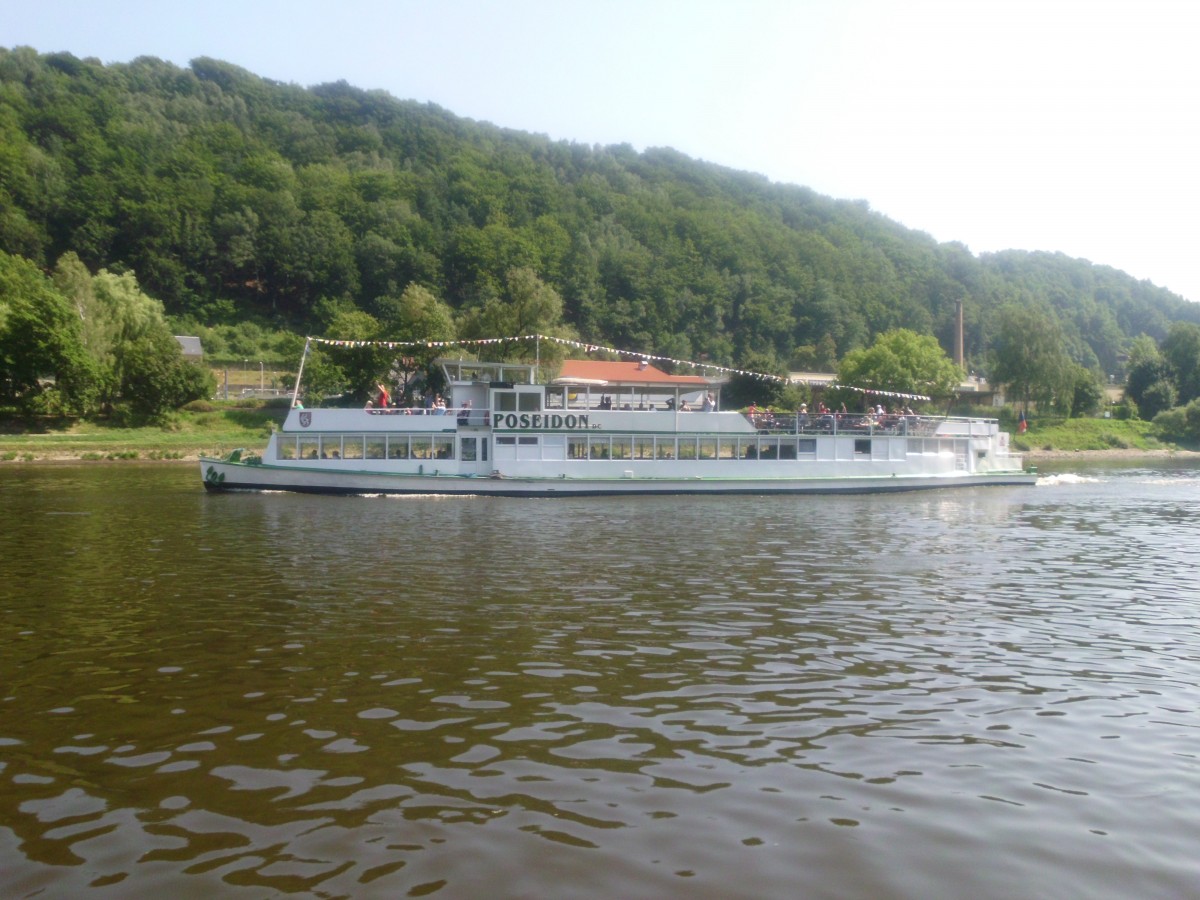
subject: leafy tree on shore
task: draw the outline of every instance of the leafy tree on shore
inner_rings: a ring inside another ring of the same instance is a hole
[[[906,329],[897,329],[879,335],[871,347],[851,352],[844,357],[838,369],[838,379],[841,384],[869,391],[884,391],[927,395],[938,401],[948,399],[965,374],[946,354],[935,338]]]
[[[442,342],[455,340],[457,333],[452,310],[427,288],[417,284],[409,284],[398,298],[385,297],[375,301],[380,317],[380,334],[383,339],[404,342]],[[411,404],[415,385],[419,381],[427,382],[441,374],[433,369],[434,360],[444,352],[436,346],[418,346],[405,346],[392,354],[387,378],[399,398]]]
[[[70,303],[34,265],[26,260],[0,251],[0,403],[13,404],[26,413],[87,413],[93,409],[97,394],[97,373],[95,365],[84,346],[78,315]]]
[[[990,373],[993,383],[1004,387],[1012,400],[1020,402],[1026,409],[1032,401],[1047,410],[1057,403],[1069,405],[1073,392],[1072,363],[1066,353],[1062,331],[1057,322],[1049,313],[1031,304],[1016,304],[1005,307],[1000,313]]]
[[[1180,404],[1184,406],[1200,396],[1200,325],[1182,322],[1173,324],[1162,344],[1162,354],[1172,373]]]

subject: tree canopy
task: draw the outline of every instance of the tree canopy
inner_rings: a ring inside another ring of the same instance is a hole
[[[772,370],[797,362],[825,367],[900,327],[954,346],[956,301],[966,300],[965,349],[968,369],[988,376],[1006,335],[1005,307],[1023,305],[1054,323],[1065,359],[1101,377],[1122,374],[1122,361],[1138,334],[1162,342],[1177,321],[1200,326],[1200,305],[1110,268],[1054,253],[1013,251],[976,256],[959,243],[940,244],[875,212],[863,201],[834,200],[808,189],[690,159],[670,149],[580,145],[468,121],[439,108],[337,83],[305,88],[273,82],[222,61],[202,58],[183,68],[149,57],[115,65],[19,48],[0,50],[0,248],[45,272],[71,253],[88,272],[130,277],[174,319],[213,329],[250,322],[303,335],[325,329],[334,311],[361,311],[385,331],[412,327],[396,302],[416,287],[433,299],[440,333],[537,328],[632,349],[740,367],[753,357]],[[82,341],[102,340],[85,326]]]
[[[838,379],[841,384],[869,392],[889,392],[929,396],[935,400],[945,400],[963,379],[964,373],[948,356],[932,336],[919,334],[909,329],[898,329],[880,334],[870,348],[852,351],[844,357],[838,370]]]
[[[213,390],[212,375],[183,359],[181,349],[168,326],[160,303],[141,292],[132,274],[118,275],[103,271],[92,277],[74,256],[63,257],[52,281],[28,261],[0,251],[0,401],[29,413],[52,414],[62,413],[89,414],[104,410],[139,420],[155,419],[186,402],[205,396]]]

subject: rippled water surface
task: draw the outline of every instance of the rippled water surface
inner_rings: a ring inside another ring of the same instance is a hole
[[[2,897],[304,895],[318,897],[1183,897],[1200,895],[1200,470],[1162,465],[1059,472],[1036,487],[868,497],[553,499],[333,498],[203,494],[194,465],[7,466],[0,467],[0,889]]]

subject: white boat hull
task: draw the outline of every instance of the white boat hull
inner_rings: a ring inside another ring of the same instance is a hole
[[[1034,485],[1037,474],[1019,471],[982,473],[957,472],[932,475],[878,475],[815,477],[683,477],[553,478],[499,477],[427,474],[402,474],[277,466],[260,463],[202,458],[200,462],[203,482],[210,491],[284,491],[327,494],[470,495],[519,497],[672,494],[788,494],[880,493],[979,486]]]

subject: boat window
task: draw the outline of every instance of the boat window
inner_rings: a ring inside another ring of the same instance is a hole
[[[363,459],[363,453],[364,441],[362,435],[347,435],[343,437],[343,444],[342,457],[346,459]]]
[[[605,438],[594,438],[590,440],[589,457],[594,460],[599,460],[608,459],[610,455],[609,446],[609,440],[606,436]]]
[[[415,459],[431,459],[433,454],[432,441],[430,437],[426,436],[418,436],[414,435],[411,439],[411,456]]]
[[[856,456],[861,455],[871,456],[871,445],[872,443],[870,439],[855,439],[854,446],[854,452]]]
[[[654,440],[652,436],[636,436],[633,440],[633,459],[654,459]]]
[[[518,410],[522,412],[541,412],[541,391],[527,391],[518,393]]]
[[[797,449],[795,440],[791,439],[780,439],[779,446],[779,459],[784,459],[793,460],[797,458]]]
[[[674,438],[658,437],[655,442],[656,459],[675,459],[676,455],[676,448]]]
[[[366,444],[366,457],[369,459],[382,459],[386,457],[386,439],[383,437],[368,437]]]
[[[518,442],[516,450],[516,458],[520,460],[538,460],[540,457],[539,436],[518,436]]]
[[[691,460],[696,458],[696,439],[690,437],[686,438],[682,437],[678,439],[678,458],[682,460]]]
[[[454,444],[455,440],[453,436],[440,436],[433,436],[433,458],[445,460],[454,458]]]
[[[516,441],[515,436],[497,436],[495,440],[498,445],[515,445]]]
[[[552,386],[546,388],[546,409],[560,409],[564,408],[564,396],[566,392],[564,386]],[[574,400],[574,395],[571,399]]]
[[[309,437],[303,436],[299,438],[299,457],[303,459],[315,459],[319,458],[319,438],[315,436]]]
[[[289,460],[296,458],[297,446],[295,437],[281,437],[277,437],[276,448],[276,458],[282,460]]]
[[[581,436],[571,436],[568,438],[567,451],[567,458],[577,460],[587,459],[588,455],[588,438]]]
[[[321,437],[320,442],[321,453],[320,454],[322,459],[335,459],[340,458],[341,452],[341,435],[327,435]]]
[[[542,437],[542,451],[541,458],[548,460],[565,460],[567,457],[567,446],[566,435],[560,434],[547,434]]]
[[[743,438],[740,442],[740,446],[742,458],[747,459],[754,459],[758,457],[758,442],[757,438]]]
[[[717,454],[717,442],[715,438],[699,438],[699,458],[707,460],[716,458]]]
[[[509,391],[498,391],[494,393],[493,405],[496,412],[512,412],[516,411],[516,396],[515,392]]]
[[[409,441],[408,436],[389,436],[387,439],[387,450],[389,459],[409,459]]]
[[[769,459],[773,460],[778,458],[778,439],[775,437],[765,437],[760,439],[759,446],[759,459]]]
[[[816,438],[802,438],[797,441],[798,447],[798,453],[805,455],[816,455]]]
[[[718,443],[718,459],[735,459],[739,457],[736,437],[720,437]]]
[[[614,436],[611,440],[611,459],[630,459],[632,455],[632,438],[628,436]]]
[[[464,461],[476,461],[477,457],[477,439],[473,437],[468,437],[461,440],[461,459]]]

